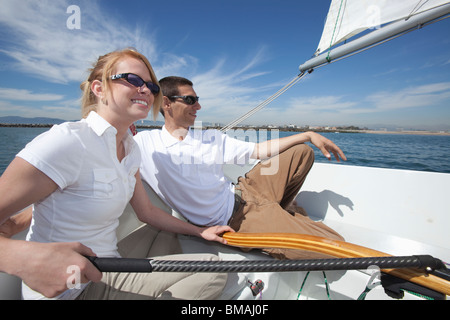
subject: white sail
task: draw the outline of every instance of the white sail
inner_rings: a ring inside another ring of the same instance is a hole
[[[387,23],[408,18],[415,15],[450,2],[445,0],[349,0],[333,0],[331,4],[323,32],[317,51],[319,54],[365,30],[379,28]]]
[[[315,54],[317,57],[308,61],[300,67],[300,71],[305,71],[345,55],[389,38],[395,35],[416,27],[450,13],[450,0],[333,0],[330,6],[322,36]],[[373,29],[371,33],[355,40],[350,38],[368,29]],[[349,43],[339,46],[336,45],[350,39]]]

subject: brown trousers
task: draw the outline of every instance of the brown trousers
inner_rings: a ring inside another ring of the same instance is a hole
[[[239,208],[230,220],[230,226],[236,231],[243,233],[290,233],[312,235],[335,240],[344,240],[339,234],[321,222],[315,222],[308,217],[301,207],[291,206],[314,162],[314,151],[307,145],[301,144],[293,147],[268,160],[262,162],[257,165],[243,177],[239,178],[236,188],[241,191],[242,202]],[[263,250],[272,256],[279,259],[303,259],[330,258],[330,256],[307,251],[292,249],[267,248]]]

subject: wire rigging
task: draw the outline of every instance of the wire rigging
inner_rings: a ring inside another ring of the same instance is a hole
[[[274,94],[261,103],[257,106],[245,114],[225,126],[219,131],[224,132],[225,132],[229,130],[237,125],[243,121],[259,111],[269,104],[285,92],[301,80],[306,74],[303,72],[297,76],[293,79],[286,85]]]

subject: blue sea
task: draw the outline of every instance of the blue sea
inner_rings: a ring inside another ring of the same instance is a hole
[[[321,133],[336,143],[346,155],[348,160],[341,165],[350,165],[410,170],[450,173],[450,136],[430,135],[386,134],[354,133]],[[48,128],[6,127],[0,127],[0,174],[2,174],[8,165],[23,147],[36,136],[48,130]],[[315,148],[316,156],[316,162],[329,162],[326,158]],[[279,132],[279,138],[296,133],[288,132]]]

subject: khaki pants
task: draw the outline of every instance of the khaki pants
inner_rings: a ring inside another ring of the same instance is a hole
[[[104,273],[100,283],[90,283],[78,298],[83,300],[116,299],[126,300],[154,299],[166,300],[170,299],[191,300],[208,300],[218,298],[222,292],[227,280],[227,274],[209,273],[183,273],[158,272],[154,273]],[[145,225],[118,243],[119,251],[124,258],[148,258],[163,260],[218,260],[218,256],[207,254],[178,254],[181,250],[176,235],[160,231]]]
[[[344,240],[339,234],[321,222],[314,222],[309,218],[301,207],[291,206],[314,162],[314,154],[312,148],[304,144],[300,144],[291,148],[272,158],[257,165],[243,177],[240,177],[236,188],[241,191],[242,203],[231,219],[230,226],[236,231],[244,233],[290,233],[312,235],[337,240]],[[274,257],[280,259],[304,259],[329,258],[329,256],[313,252],[291,249],[266,248],[265,251]],[[273,174],[275,166],[279,166],[277,172]]]

